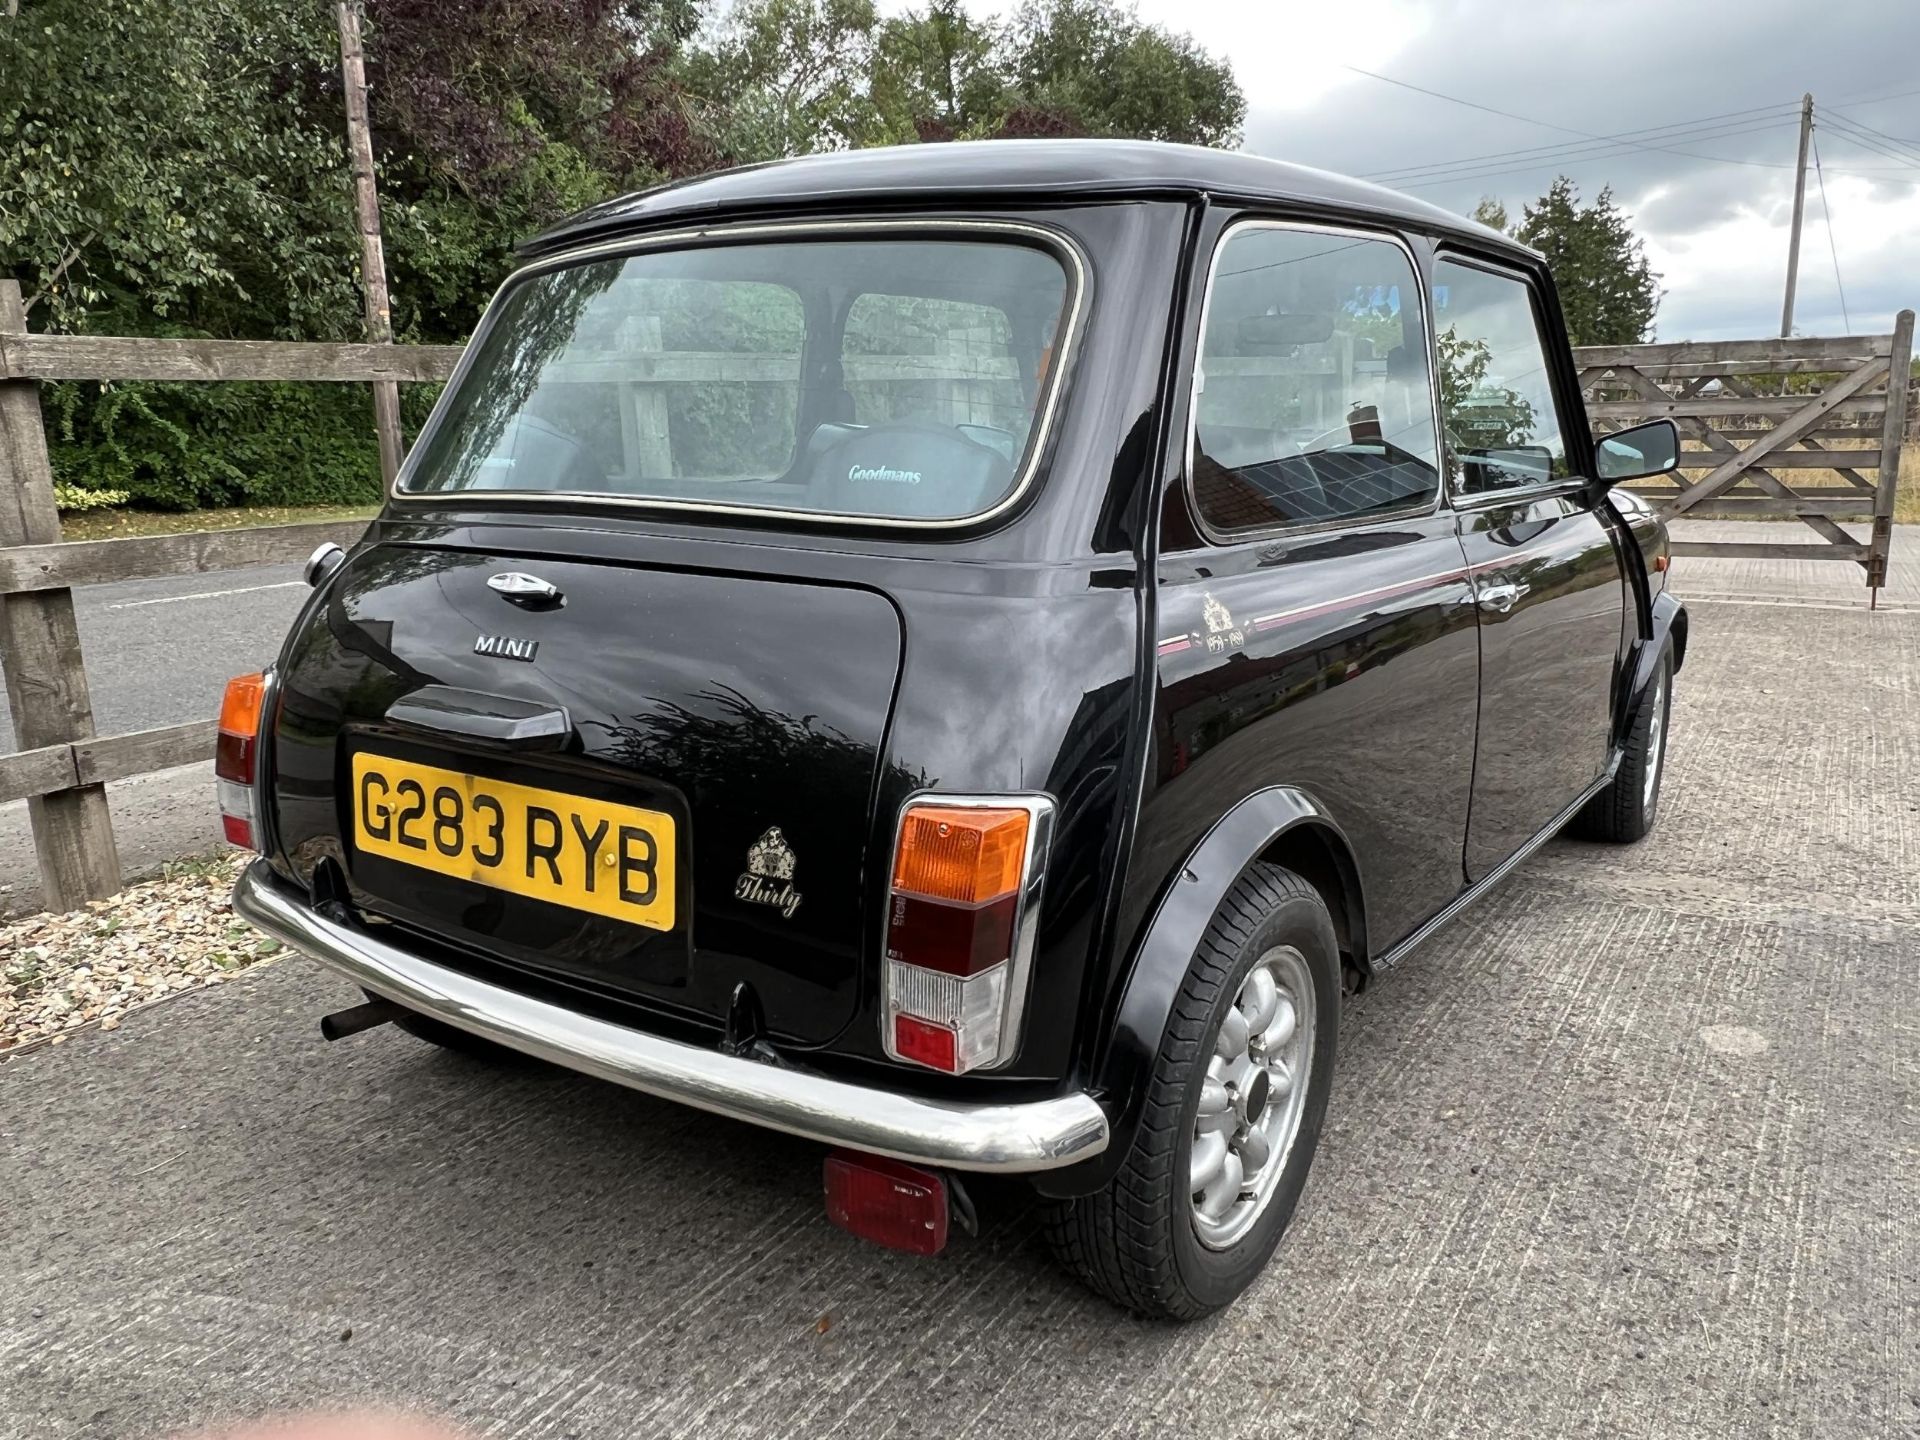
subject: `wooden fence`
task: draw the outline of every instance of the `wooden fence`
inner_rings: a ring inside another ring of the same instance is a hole
[[[1885,584],[1910,387],[1914,312],[1902,311],[1891,334],[1859,337],[1703,342],[1584,348],[1576,351],[1588,412],[1597,433],[1657,418],[1673,418],[1683,438],[1683,471],[1649,492],[1667,518],[1798,518],[1821,538],[1812,544],[1775,538],[1735,542],[1680,539],[1672,546],[1676,555],[1847,560],[1861,564],[1871,593]],[[1864,542],[1841,527],[1836,517],[1866,517],[1872,528]]]
[[[357,521],[93,541],[61,541],[38,395],[39,381],[258,380],[372,383],[444,381],[454,370],[461,347],[103,338],[28,334],[18,284],[0,278],[0,652],[19,750],[0,758],[0,802],[27,799],[47,907],[60,911],[118,891],[121,873],[103,786],[107,781],[206,759],[213,752],[213,719],[106,737],[97,736],[70,591],[76,586],[299,561],[326,540],[350,546],[364,526]],[[1676,480],[1661,502],[1668,514],[1796,515],[1821,534],[1824,545],[1678,541],[1676,554],[1797,556],[1858,561],[1874,587],[1883,584],[1908,387],[1887,380],[1908,373],[1914,316],[1904,311],[1891,336],[1617,347],[1578,351],[1590,413],[1602,431],[1665,415],[1679,423],[1697,479]],[[638,353],[582,361],[568,379],[622,385],[624,438],[643,448],[665,421],[657,386],[696,378],[753,383],[791,382],[798,371],[774,364],[779,357],[663,352],[645,336]],[[1008,378],[1004,359],[906,356],[849,357],[847,383],[951,381],[957,408],[981,405],[980,386]],[[1839,529],[1833,515],[1871,514],[1874,535],[1863,544]],[[1832,475],[1814,487],[1791,487],[1776,471]]]
[[[213,719],[106,737],[97,736],[71,594],[72,586],[301,561],[324,541],[353,544],[365,522],[307,524],[94,541],[62,542],[39,403],[38,382],[45,380],[190,380],[441,381],[452,372],[460,347],[129,339],[27,334],[18,283],[0,278],[0,657],[19,751],[0,757],[0,801],[27,799],[46,907],[60,912],[118,891],[122,878],[103,786],[110,780],[206,759],[213,752]]]

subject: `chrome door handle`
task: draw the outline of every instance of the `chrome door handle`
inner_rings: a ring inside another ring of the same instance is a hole
[[[1504,614],[1509,612],[1525,592],[1526,587],[1515,583],[1501,583],[1482,587],[1477,592],[1477,604],[1483,610]]]

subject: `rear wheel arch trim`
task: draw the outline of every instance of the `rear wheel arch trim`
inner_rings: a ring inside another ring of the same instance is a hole
[[[1111,1140],[1105,1151],[1083,1163],[1033,1177],[1042,1193],[1059,1199],[1090,1193],[1104,1185],[1122,1160],[1141,1117],[1147,1088],[1169,1017],[1201,939],[1219,907],[1252,865],[1267,860],[1284,865],[1288,837],[1312,838],[1327,848],[1341,872],[1343,896],[1321,895],[1331,911],[1342,905],[1347,914],[1335,916],[1336,930],[1346,927],[1364,952],[1366,929],[1362,883],[1345,831],[1319,801],[1294,786],[1274,786],[1252,793],[1227,810],[1165,879],[1162,892],[1125,971],[1106,1044],[1093,1066],[1089,1088],[1100,1097],[1111,1123]]]

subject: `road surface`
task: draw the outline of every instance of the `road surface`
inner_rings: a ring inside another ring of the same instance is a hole
[[[73,592],[98,732],[104,736],[215,716],[226,678],[271,662],[307,589],[295,566],[280,566],[88,587]],[[209,764],[134,778],[108,787],[122,863],[130,877],[149,873],[166,860],[217,848],[220,840]],[[0,806],[0,914],[37,907],[38,881],[24,801]],[[16,747],[4,694],[0,694],[0,755]]]
[[[1327,1134],[1292,1230],[1263,1280],[1221,1318],[1184,1328],[1138,1322],[1087,1294],[1049,1265],[1018,1187],[982,1187],[984,1234],[926,1262],[882,1252],[832,1230],[819,1214],[819,1149],[540,1066],[498,1069],[436,1051],[388,1027],[325,1046],[315,1019],[358,998],[350,985],[290,958],[0,1066],[0,1437],[63,1440],[159,1435],[285,1407],[351,1403],[417,1406],[503,1440],[912,1435],[1047,1440],[1164,1436],[1914,1436],[1920,1424],[1920,752],[1920,606],[1871,614],[1812,595],[1756,592],[1699,567],[1691,660],[1677,681],[1670,768],[1657,832],[1638,847],[1551,846],[1347,1010]]]

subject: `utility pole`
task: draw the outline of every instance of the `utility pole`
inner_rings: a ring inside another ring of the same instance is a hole
[[[337,11],[351,163],[355,189],[357,220],[362,249],[362,278],[368,341],[376,344],[391,343],[392,333],[373,161],[358,0],[339,0]],[[402,453],[397,382],[389,380],[373,381],[374,409],[384,483],[391,487],[399,469]]]
[[[1798,157],[1781,330],[1781,338],[1789,338],[1791,333],[1801,241],[1809,148],[1813,121],[1813,96],[1808,92],[1803,97],[1799,135]]]

